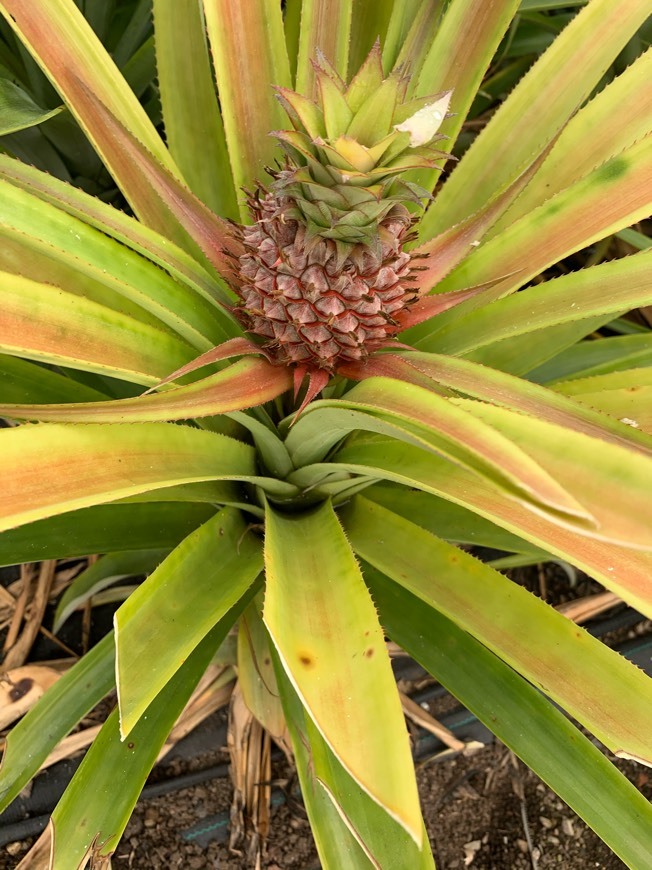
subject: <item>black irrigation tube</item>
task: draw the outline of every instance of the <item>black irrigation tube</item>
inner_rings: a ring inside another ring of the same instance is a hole
[[[45,828],[59,796],[79,762],[62,762],[38,778],[42,780],[50,774],[52,782],[40,791],[38,803],[31,808],[34,815],[22,819],[15,816],[30,812],[30,800],[23,801],[21,807],[10,806],[0,817],[0,846],[40,834]],[[160,782],[146,785],[140,799],[148,799],[168,794],[228,775],[229,764],[219,764],[197,771],[175,776]],[[461,707],[440,717],[440,722],[466,743],[472,740],[487,744],[494,740],[494,735],[469,711]],[[203,847],[212,840],[226,840],[229,818],[227,811],[201,819],[197,824],[181,832],[183,839]],[[652,676],[652,635],[623,642],[615,649]],[[613,616],[592,622],[587,628],[591,634],[601,637],[613,631],[630,627],[641,621],[643,617],[631,608],[626,608]],[[457,753],[437,754],[446,747],[433,735],[420,729],[414,752],[415,760],[446,761]],[[433,685],[414,694],[413,699],[420,704],[449,694],[441,685]],[[424,672],[408,660],[399,660],[397,669],[404,672],[412,669],[423,676]],[[285,802],[286,796],[283,791],[274,788],[271,802],[277,806]]]

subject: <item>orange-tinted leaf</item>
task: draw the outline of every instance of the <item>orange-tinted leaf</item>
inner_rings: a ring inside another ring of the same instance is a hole
[[[97,107],[104,104],[113,116],[171,173],[178,176],[178,171],[156,130],[111,58],[73,0],[1,0],[0,10],[47,74],[70,108],[139,216],[151,226],[167,234],[175,229],[153,194],[134,181],[133,168]]]
[[[15,419],[82,423],[87,422],[117,423],[167,421],[204,417],[236,411],[262,404],[279,396],[290,388],[292,381],[289,369],[272,365],[263,359],[244,359],[217,373],[188,385],[151,395],[113,401],[54,405],[12,405],[0,406],[0,413]]]
[[[151,199],[157,206],[156,213],[167,217],[168,230],[171,221],[176,229],[182,228],[181,237],[173,230],[170,236],[191,251],[196,247],[202,251],[208,261],[224,279],[232,281],[234,277],[232,258],[240,254],[240,246],[231,235],[228,223],[213,213],[181,182],[142,145],[102,102],[80,82],[80,88],[84,93],[87,100],[113,140],[119,145],[119,159],[122,176],[128,180],[130,189],[140,191],[143,197]],[[157,230],[158,224],[147,221]]]
[[[145,423],[138,425],[96,425],[53,424],[27,425],[0,431],[0,475],[3,481],[3,499],[0,505],[0,531],[80,508],[96,505],[178,484],[220,479],[238,479],[255,473],[254,448],[227,437],[178,424]]]
[[[0,350],[9,354],[124,378],[147,385],[161,377],[173,365],[182,363],[193,356],[193,348],[180,339],[154,327],[72,293],[16,275],[0,272]]]

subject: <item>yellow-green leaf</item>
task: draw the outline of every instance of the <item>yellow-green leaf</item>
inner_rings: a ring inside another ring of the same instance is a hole
[[[307,514],[282,514],[269,507],[266,519],[265,561],[267,581],[263,617],[286,672],[313,721],[343,767],[370,796],[407,830],[418,846],[422,842],[423,830],[407,735],[381,628],[373,605],[353,555],[331,506],[327,502]]]

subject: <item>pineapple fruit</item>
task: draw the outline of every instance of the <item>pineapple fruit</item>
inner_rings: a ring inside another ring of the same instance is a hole
[[[380,47],[377,43],[348,87],[322,55],[315,64],[315,100],[281,87],[276,93],[295,129],[274,133],[285,153],[285,165],[270,172],[272,184],[247,195],[254,224],[234,230],[245,251],[239,258],[238,315],[247,331],[261,338],[271,360],[296,367],[299,384],[306,372],[323,385],[342,363],[357,363],[387,344],[401,328],[401,315],[419,297],[414,285],[415,259],[404,248],[411,238],[413,214],[408,207],[429,198],[429,193],[404,177],[409,170],[440,167],[447,155],[433,147],[439,126],[446,115],[450,93],[406,101],[409,78],[401,69],[383,78]]]

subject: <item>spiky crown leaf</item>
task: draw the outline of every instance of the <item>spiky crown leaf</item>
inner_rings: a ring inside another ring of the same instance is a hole
[[[377,42],[350,84],[345,84],[322,54],[314,64],[317,96],[313,99],[285,88],[276,88],[277,95],[295,129],[274,132],[289,160],[287,169],[275,175],[274,192],[295,201],[285,215],[306,225],[307,235],[333,239],[344,253],[357,244],[378,246],[380,223],[392,209],[405,209],[404,202],[421,202],[430,193],[402,177],[410,169],[439,168],[448,155],[434,148],[433,143],[442,138],[437,132],[446,115],[451,92],[406,101],[409,77],[400,69],[383,78],[380,46]]]

